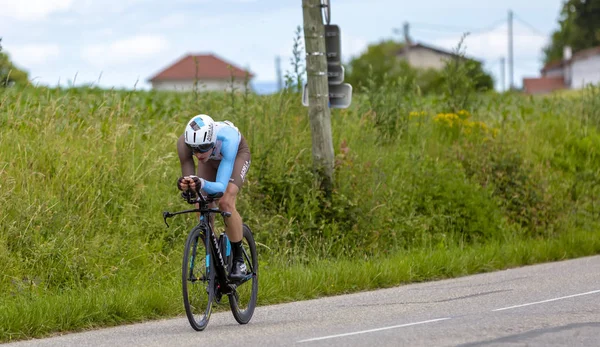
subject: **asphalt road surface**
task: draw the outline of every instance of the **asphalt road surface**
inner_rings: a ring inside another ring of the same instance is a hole
[[[600,256],[595,256],[446,280],[408,285],[387,289],[286,304],[258,307],[250,323],[246,325],[237,324],[230,312],[214,313],[205,332],[193,332],[184,315],[178,318],[65,335],[52,338],[17,342],[8,346],[246,346],[434,346],[600,346]]]

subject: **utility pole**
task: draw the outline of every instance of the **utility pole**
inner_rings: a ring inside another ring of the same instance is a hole
[[[501,82],[501,90],[502,92],[506,90],[505,81],[505,59],[506,58],[502,57],[500,59],[500,66],[501,74],[500,72]]]
[[[404,22],[403,28],[404,42],[404,46],[403,51],[404,49],[404,55],[407,62],[410,62],[410,56],[409,52],[411,48],[412,43],[410,37],[410,32],[409,34],[410,27],[409,22]]]
[[[330,193],[333,186],[334,151],[332,138],[329,102],[329,91],[327,71],[328,71],[321,5],[321,0],[302,0],[304,32],[306,55],[307,88],[309,105],[308,110],[311,128],[312,138],[313,166],[321,181],[321,188]]]
[[[512,10],[508,10],[508,57],[509,79],[509,89],[512,90],[514,85],[513,82],[513,63],[514,65],[513,56],[513,14]]]
[[[276,56],[275,63],[276,67],[277,85],[277,90],[278,92],[282,90],[283,89],[283,85],[281,67],[281,58],[280,56]]]
[[[404,40],[407,46],[410,46],[412,42],[411,38],[410,37],[410,26],[409,22],[404,22],[403,27]]]

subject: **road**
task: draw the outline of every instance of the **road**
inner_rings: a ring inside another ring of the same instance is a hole
[[[243,346],[401,346],[600,346],[600,255],[572,260],[537,265],[446,280],[414,284],[380,290],[285,304],[258,307],[251,322],[243,326],[236,323],[230,312],[214,313],[205,332],[196,332],[191,329],[185,317],[65,335],[46,339],[16,342],[6,346]]]

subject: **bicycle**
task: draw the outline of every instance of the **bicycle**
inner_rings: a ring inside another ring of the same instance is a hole
[[[164,223],[169,227],[166,219],[176,215],[196,212],[200,212],[199,223],[189,232],[185,245],[182,266],[182,288],[185,311],[190,324],[195,331],[203,331],[208,324],[212,310],[213,302],[220,304],[223,295],[228,295],[230,308],[235,319],[239,324],[247,324],[252,317],[257,303],[258,285],[258,263],[256,247],[251,229],[244,223],[243,227],[243,255],[247,270],[244,279],[237,281],[229,280],[228,275],[232,268],[233,257],[229,240],[225,233],[215,234],[213,225],[210,221],[213,214],[220,214],[224,217],[230,217],[231,213],[208,207],[210,203],[222,197],[223,193],[207,196],[200,194],[193,194],[189,191],[182,193],[182,197],[190,204],[199,204],[198,208],[171,213],[167,211],[163,212]],[[248,298],[247,302],[243,299]]]

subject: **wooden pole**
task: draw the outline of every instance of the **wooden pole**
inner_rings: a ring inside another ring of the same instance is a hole
[[[512,10],[509,10],[508,15],[508,68],[509,72],[508,73],[509,83],[508,88],[511,92],[514,88],[514,84],[513,80],[514,74],[513,70],[514,68],[513,45],[513,14]]]
[[[322,19],[321,0],[302,0],[303,13],[304,33],[306,53],[307,90],[309,103],[308,110],[312,135],[313,166],[320,178],[321,188],[329,192],[333,186],[333,176],[334,154],[331,129],[331,118],[329,106],[329,92],[327,72],[327,63],[323,21]]]

